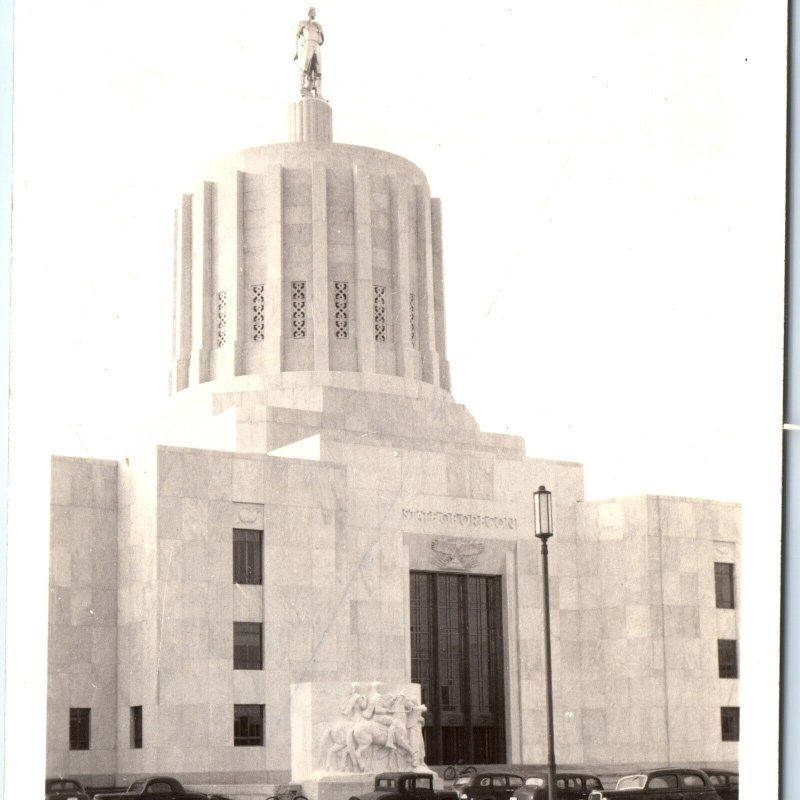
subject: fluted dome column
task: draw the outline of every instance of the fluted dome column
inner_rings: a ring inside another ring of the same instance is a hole
[[[313,97],[305,97],[289,107],[289,137],[291,142],[305,142],[328,143],[332,142],[332,110],[328,102],[321,98]]]

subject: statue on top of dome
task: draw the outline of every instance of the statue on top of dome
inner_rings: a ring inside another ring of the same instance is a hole
[[[322,99],[321,88],[322,67],[321,62],[321,47],[324,41],[322,27],[316,20],[316,11],[314,7],[310,7],[308,11],[308,18],[299,22],[296,35],[294,60],[298,60],[298,48],[302,40],[305,52],[301,74],[301,97],[307,97],[313,96]]]

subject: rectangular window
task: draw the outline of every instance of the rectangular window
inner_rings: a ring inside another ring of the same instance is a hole
[[[90,730],[91,708],[70,708],[69,731],[69,750],[90,750]]]
[[[715,579],[716,607],[730,609],[734,608],[734,565],[731,563],[715,562]]]
[[[344,339],[348,338],[348,327],[349,321],[348,316],[349,312],[348,307],[348,283],[338,281],[334,283],[334,336],[338,339]]]
[[[233,529],[233,582],[239,584],[262,585],[262,531],[238,529]]]
[[[295,339],[306,338],[306,285],[305,281],[291,281],[291,288],[292,337]]]
[[[143,721],[142,706],[132,706],[130,709],[130,746],[134,749],[141,749],[143,745]]]
[[[734,640],[718,639],[718,652],[719,678],[738,678],[737,642]]]
[[[722,741],[739,741],[739,707],[721,707],[721,735]]]
[[[262,646],[262,623],[234,622],[233,669],[250,670],[259,670],[263,669]]]
[[[263,723],[264,705],[234,705],[234,746],[263,746]]]

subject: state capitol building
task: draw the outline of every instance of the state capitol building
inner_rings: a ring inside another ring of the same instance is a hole
[[[582,464],[527,457],[520,437],[483,431],[467,409],[451,396],[446,341],[441,209],[420,167],[391,152],[333,142],[331,106],[312,85],[290,109],[290,141],[231,152],[210,166],[177,205],[170,391],[159,424],[135,435],[135,446],[118,461],[52,457],[47,771],[105,785],[152,773],[173,775],[190,785],[246,784],[260,787],[307,781],[325,769],[316,745],[353,690],[393,692],[422,713],[425,764],[543,764],[547,758],[541,565],[531,495],[542,484],[552,492],[556,536],[550,549],[550,594],[556,754],[560,765],[737,764],[740,506],[695,498],[643,496],[585,502]]]

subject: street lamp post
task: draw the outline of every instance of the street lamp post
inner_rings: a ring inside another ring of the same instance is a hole
[[[548,773],[548,800],[556,800],[556,770],[554,746],[553,699],[551,655],[550,617],[549,602],[549,577],[547,540],[553,535],[552,516],[552,501],[551,494],[543,485],[533,494],[535,534],[542,542],[541,549],[542,560],[543,586],[544,643],[547,709]]]

